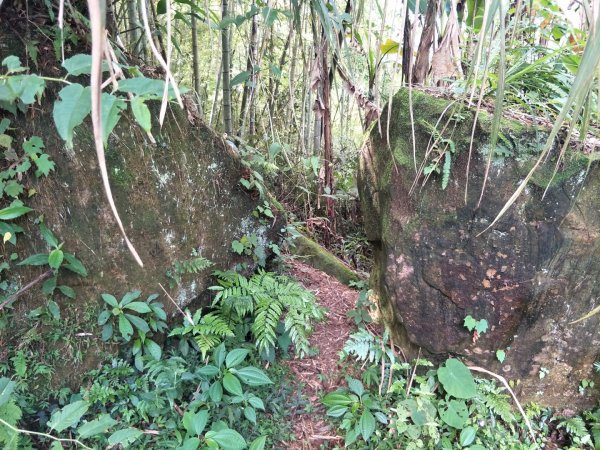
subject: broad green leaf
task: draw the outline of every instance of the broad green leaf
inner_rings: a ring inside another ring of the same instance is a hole
[[[243,390],[240,382],[237,377],[236,377],[230,373],[226,373],[223,378],[223,387],[231,394],[239,396],[243,396]]]
[[[465,402],[453,399],[444,407],[437,408],[441,418],[444,422],[452,427],[459,429],[462,429],[469,417],[469,413]]]
[[[269,6],[267,6],[262,9],[261,13],[267,27],[272,27],[275,21],[278,17],[278,10],[273,8]]]
[[[243,362],[250,350],[244,349],[234,349],[228,353],[226,357],[225,364],[227,368],[231,368],[236,366]]]
[[[218,374],[220,370],[216,367],[212,365],[206,365],[196,370],[196,374],[197,374],[203,377],[211,378]]]
[[[243,253],[245,248],[244,245],[237,240],[234,240],[231,244],[232,249],[235,253],[240,254],[242,254]]]
[[[21,75],[8,78],[8,84],[14,95],[20,99],[25,105],[29,105],[35,102],[36,97],[40,97],[42,95],[45,88],[45,81],[36,75]]]
[[[461,431],[459,439],[460,444],[462,447],[466,447],[473,443],[475,439],[476,435],[476,429],[473,427],[466,427]]]
[[[144,343],[144,347],[146,352],[150,354],[156,361],[160,360],[162,355],[162,350],[160,346],[154,341],[150,339],[146,339]]]
[[[41,154],[45,146],[42,139],[38,136],[33,136],[24,142],[22,146],[25,153],[29,156],[33,158]]]
[[[193,430],[192,431],[197,435],[202,435],[206,426],[207,422],[208,422],[209,414],[208,410],[201,410],[193,415],[191,422]]]
[[[264,450],[266,442],[266,436],[263,435],[258,437],[250,444],[249,449],[250,450]]]
[[[120,304],[122,306],[124,306],[132,302],[141,296],[141,291],[137,290],[138,291],[131,291],[126,293],[122,298]]]
[[[12,219],[17,218],[34,210],[30,208],[23,206],[10,206],[0,210],[0,220],[8,220]]]
[[[128,92],[138,96],[147,98],[150,97],[162,98],[164,87],[164,80],[153,79],[142,77],[135,77],[119,81],[119,86],[118,90],[124,92]],[[169,94],[172,98],[174,95],[171,86],[169,89]]]
[[[220,382],[221,381],[215,381],[211,386],[209,389],[209,396],[212,401],[216,403],[220,402],[222,400],[223,394],[223,388]]]
[[[129,320],[123,315],[119,315],[119,330],[123,338],[127,341],[129,341],[134,331],[132,326]]]
[[[268,151],[270,159],[275,159],[276,156],[280,153],[283,148],[281,144],[277,142],[273,142],[269,147]]]
[[[264,402],[259,397],[253,396],[248,399],[249,404],[253,406],[254,408],[259,409],[263,411],[265,410]]]
[[[40,223],[40,231],[42,236],[46,242],[50,247],[58,247],[59,243],[58,239],[53,234],[44,223]]]
[[[244,415],[247,420],[256,425],[256,413],[255,409],[249,406],[248,406],[244,408]]]
[[[250,386],[259,386],[267,384],[272,384],[272,382],[266,374],[261,370],[257,368],[253,367],[243,367],[245,368],[235,370],[235,375],[244,383]]]
[[[347,394],[339,392],[333,392],[328,394],[322,399],[322,403],[327,406],[347,406],[353,403],[353,401]]]
[[[91,72],[92,59],[91,55],[87,54],[77,54],[65,60],[62,65],[65,68],[69,75],[76,76],[84,74],[88,76]],[[103,60],[102,67],[102,71],[104,72],[109,70],[108,64]]]
[[[58,288],[62,294],[69,298],[74,299],[76,298],[76,294],[73,288],[70,287],[65,285],[60,285],[62,286],[58,286]]]
[[[375,419],[372,413],[367,409],[365,409],[362,414],[360,418],[359,423],[360,431],[362,435],[366,443],[375,431],[375,423],[376,425]]]
[[[59,93],[60,100],[54,102],[53,115],[57,130],[60,136],[65,140],[67,148],[73,148],[73,130],[76,126],[80,125],[90,112],[91,108],[91,88],[82,86],[76,83],[64,87]]]
[[[231,81],[231,87],[233,87],[239,84],[241,84],[245,82],[250,78],[251,72],[249,71],[245,71],[238,73],[236,76],[235,75]]]
[[[501,364],[504,362],[506,355],[505,351],[503,350],[497,350],[496,353],[496,357]]]
[[[144,319],[138,316],[131,314],[125,313],[125,316],[132,324],[134,326],[140,331],[144,333],[149,333],[150,329],[148,322]]]
[[[4,134],[9,127],[11,122],[8,118],[2,118],[4,119],[0,120],[0,134]]]
[[[2,60],[2,65],[6,67],[9,74],[10,73],[15,73],[24,71],[27,69],[24,67],[22,67],[20,60],[17,56],[13,55],[10,55]]]
[[[113,334],[113,327],[112,323],[107,323],[102,327],[101,339],[106,342],[107,341],[112,338]]]
[[[111,316],[111,312],[107,310],[103,310],[99,315],[97,321],[98,325],[102,326],[103,325],[108,321]]]
[[[48,257],[48,263],[50,267],[54,269],[58,269],[62,263],[64,259],[64,255],[62,250],[58,249],[53,249],[50,253]]]
[[[9,196],[14,198],[18,198],[19,195],[23,193],[24,189],[23,185],[15,180],[9,180],[6,184],[4,188],[4,192]]]
[[[469,399],[476,397],[477,393],[475,383],[472,375],[469,369],[460,361],[451,357],[438,370],[438,378],[443,387],[448,394],[456,398]]]
[[[101,113],[102,117],[103,135],[103,139],[106,146],[110,134],[120,119],[121,113],[127,106],[124,100],[108,93],[102,93],[102,109]]]
[[[84,399],[67,405],[60,410],[54,412],[48,422],[49,427],[59,433],[68,428],[76,424],[87,411],[89,407],[89,404]]]
[[[327,416],[334,417],[340,417],[344,415],[348,410],[348,406],[336,405],[334,406],[333,406],[327,410]]]
[[[149,109],[142,98],[136,95],[131,101],[131,107],[134,117],[136,121],[144,131],[149,132],[151,131],[151,114]]]
[[[241,450],[246,449],[247,445],[243,437],[239,433],[234,430],[230,429],[224,429],[217,431],[210,431],[205,434],[206,438],[214,440],[223,450]]]
[[[483,319],[479,320],[475,327],[475,331],[476,331],[480,334],[481,334],[485,333],[488,329],[488,324],[487,320]]]
[[[44,294],[48,295],[52,295],[57,285],[57,281],[58,277],[56,272],[55,275],[45,281],[42,286],[42,290]]]
[[[127,428],[114,432],[108,439],[108,444],[112,446],[120,445],[124,448],[128,448],[130,444],[137,440],[143,433],[142,431],[135,428]]]
[[[53,442],[49,448],[49,450],[64,450],[64,447],[63,447],[61,442],[57,441],[53,441]]]
[[[400,44],[392,39],[387,39],[386,42],[382,43],[380,47],[380,51],[382,55],[385,55],[390,53],[397,52]]]
[[[12,137],[6,134],[4,134],[0,133],[0,146],[4,147],[4,148],[8,149],[11,147],[12,143]]]
[[[107,414],[101,414],[98,418],[80,425],[77,431],[78,437],[81,439],[85,439],[95,435],[103,433],[109,428],[119,423]]]
[[[349,378],[347,382],[348,382],[348,388],[353,392],[360,397],[362,396],[365,391],[364,388],[363,383],[358,380],[353,378]]]
[[[48,254],[36,254],[28,257],[24,260],[18,263],[17,265],[25,265],[40,266],[48,264]]]
[[[223,364],[225,360],[225,347],[224,343],[222,343],[214,349],[213,354],[213,359],[215,363],[216,366],[220,368]]]
[[[352,444],[357,440],[361,433],[361,431],[359,426],[358,424],[353,428],[352,428],[346,432],[345,441],[345,446],[348,447]]]
[[[35,158],[35,163],[37,168],[35,172],[36,177],[44,176],[48,176],[51,171],[54,171],[55,167],[55,163],[49,159],[49,154],[43,154],[36,159]]]
[[[150,307],[147,303],[141,302],[133,302],[123,306],[125,309],[129,309],[142,314],[144,313],[148,313],[152,312],[152,311]]]
[[[0,406],[1,406],[8,402],[9,399],[16,386],[15,382],[5,377],[0,378]]]
[[[102,293],[101,296],[104,302],[113,307],[118,307],[118,303],[116,299],[113,295],[106,293]]]
[[[186,439],[181,446],[177,447],[177,449],[175,450],[197,450],[200,446],[201,442],[199,438],[195,437],[191,437],[191,438]]]
[[[477,320],[474,319],[471,315],[467,315],[464,319],[463,325],[468,331],[472,331],[474,330],[476,325],[477,325]]]
[[[73,255],[69,253],[65,252],[64,256],[68,263],[63,265],[63,268],[65,268],[84,277],[88,276],[87,275],[87,271],[81,261]]]

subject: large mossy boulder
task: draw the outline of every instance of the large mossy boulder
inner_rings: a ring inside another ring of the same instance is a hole
[[[128,235],[144,263],[144,268],[138,266],[129,252],[112,214],[103,189],[91,129],[87,123],[77,129],[72,150],[67,149],[56,133],[49,110],[33,118],[13,120],[18,129],[15,143],[32,136],[43,136],[46,151],[57,165],[54,173],[31,186],[37,193],[26,203],[35,210],[17,222],[25,229],[17,248],[20,257],[48,251],[35,222],[39,216],[64,245],[64,250],[74,254],[83,262],[89,274],[85,279],[60,269],[59,281],[75,288],[79,308],[84,303],[98,304],[101,292],[108,292],[118,297],[131,290],[140,290],[145,294],[160,293],[166,310],[172,312],[176,309],[164,296],[159,283],[165,287],[179,306],[185,306],[200,296],[210,284],[212,271],[229,269],[242,262],[254,264],[252,257],[232,253],[231,242],[250,235],[256,244],[251,250],[262,258],[267,254],[269,240],[276,237],[277,225],[262,224],[253,216],[258,200],[257,193],[247,191],[239,184],[243,167],[227,148],[223,139],[205,125],[191,126],[183,110],[169,112],[161,130],[155,123],[152,131],[157,144],[152,144],[141,128],[127,116],[123,117],[111,136],[106,151],[106,159],[115,202]],[[31,289],[14,303],[16,313],[23,314],[44,300],[38,289]],[[196,273],[177,272],[176,264],[195,259],[199,255],[214,263],[211,267]],[[18,284],[25,285],[46,268],[21,267],[11,271],[11,276],[18,275]]]
[[[366,231],[377,252],[371,282],[384,319],[400,345],[415,356],[420,348],[434,360],[457,354],[472,363],[490,368],[517,382],[525,399],[556,407],[583,407],[592,403],[589,389],[584,396],[577,391],[581,380],[594,378],[593,365],[600,350],[598,332],[600,315],[572,324],[599,304],[600,294],[600,168],[583,154],[572,151],[560,165],[558,174],[552,178],[559,146],[504,217],[490,229],[485,231],[538,158],[549,132],[504,119],[501,125],[501,138],[494,153],[483,199],[479,202],[489,152],[490,116],[480,112],[469,163],[469,147],[474,111],[448,108],[450,102],[415,91],[413,97],[416,167],[420,165],[428,149],[432,151],[425,166],[440,154],[440,174],[433,172],[426,183],[422,174],[411,194],[415,173],[411,124],[407,91],[401,91],[394,100],[389,132],[390,142],[375,132],[361,157],[359,184]],[[465,317],[488,321],[488,330],[475,334],[464,326]],[[452,150],[449,179],[445,187],[443,171],[447,150]],[[496,356],[496,350],[506,351],[506,359],[501,365]],[[387,110],[380,123],[388,124]]]

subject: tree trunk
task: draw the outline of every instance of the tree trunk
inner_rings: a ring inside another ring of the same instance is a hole
[[[246,69],[250,74],[249,81],[245,84],[242,97],[240,112],[240,137],[244,138],[245,132],[245,126],[249,118],[249,132],[251,135],[255,134],[255,113],[254,94],[256,86],[257,78],[254,67],[258,63],[257,58],[258,30],[257,15],[252,17],[250,34],[250,38],[247,56]],[[252,0],[252,6],[256,5],[255,0]]]
[[[402,60],[402,78],[405,84],[409,85],[410,77],[410,69],[412,62],[412,44],[411,37],[412,33],[411,31],[412,25],[410,21],[410,9],[407,4],[405,14],[405,19],[403,37]]]
[[[427,8],[425,23],[422,34],[413,71],[412,84],[423,84],[427,76],[430,65],[430,50],[434,42],[435,30],[435,22],[437,14],[438,0],[429,0]]]
[[[137,57],[143,57],[142,50],[143,41],[142,40],[143,35],[142,30],[142,26],[139,19],[138,0],[128,0],[127,5],[127,10],[129,34],[129,46],[131,53]]]
[[[224,132],[231,136],[232,132],[232,112],[231,97],[230,48],[230,42],[229,27],[225,25],[221,30],[222,54],[222,77],[223,97],[222,101],[223,111],[223,120]],[[228,0],[222,0],[222,21],[228,16]]]
[[[199,52],[197,30],[197,21],[195,12],[192,10],[191,26],[192,38],[192,52],[193,74],[193,83],[194,89],[197,95],[199,95],[201,88],[200,84],[199,57]]]
[[[211,109],[211,113],[209,121],[209,126],[211,126],[215,123],[216,119],[218,103],[218,96],[222,77],[218,76],[222,73],[222,61],[216,74],[216,78],[217,82],[215,89],[212,107]]]

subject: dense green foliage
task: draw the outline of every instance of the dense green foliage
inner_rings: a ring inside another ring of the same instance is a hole
[[[504,151],[498,126],[503,110],[519,109],[562,126],[563,121],[578,129],[583,141],[598,118],[598,92],[590,88],[597,77],[598,23],[588,2],[576,3],[584,19],[576,24],[556,2],[464,2],[466,10],[456,11],[456,2],[443,0],[434,12],[435,38],[421,49],[429,2],[389,2],[304,0],[234,1],[227,15],[218,17],[224,2],[111,2],[110,41],[116,50],[100,68],[107,82],[102,88],[89,82],[93,56],[87,53],[89,20],[73,6],[59,29],[56,8],[50,1],[36,7],[42,23],[34,40],[27,30],[26,56],[3,55],[0,74],[0,109],[14,115],[27,114],[56,87],[57,95],[51,109],[56,130],[68,148],[75,146],[74,131],[90,117],[92,91],[100,94],[103,144],[127,111],[152,142],[157,131],[147,102],[179,99],[175,78],[194,89],[189,97],[199,116],[215,128],[229,131],[228,140],[245,169],[239,186],[262,200],[254,215],[264,223],[275,222],[278,208],[285,208],[304,230],[322,239],[357,269],[368,269],[368,241],[349,224],[356,220],[355,160],[381,109],[399,85],[440,85],[461,104],[494,107],[490,159]],[[278,358],[311,355],[309,338],[314,322],[325,318],[313,295],[289,278],[261,270],[255,273],[218,270],[211,305],[183,312],[182,323],[171,327],[156,294],[141,300],[141,291],[102,294],[97,307],[70,308],[76,292],[62,281],[64,270],[86,277],[85,264],[69,251],[68,236],[57,237],[40,216],[35,220],[46,248],[29,256],[10,251],[19,239],[31,239],[17,221],[33,212],[26,200],[37,194],[30,181],[50,176],[56,167],[38,135],[16,142],[9,118],[0,119],[0,228],[5,252],[0,263],[0,328],[14,334],[0,349],[0,445],[5,449],[70,448],[244,449],[274,448],[291,434],[287,417],[304,402],[292,389]],[[529,439],[525,418],[514,412],[505,388],[474,376],[460,360],[449,359],[437,369],[427,361],[399,362],[385,332],[382,338],[362,328],[350,337],[343,350],[344,360],[355,362],[345,386],[323,395],[326,412],[351,448],[531,449],[545,442],[551,431],[562,436],[564,448],[600,447],[600,412],[560,419],[532,404],[525,410],[536,434],[536,443]],[[436,126],[428,125],[433,144],[421,163],[423,180],[433,176],[444,190],[452,180],[455,142]],[[16,265],[42,267],[45,271],[32,285],[40,284],[44,303],[20,318],[10,308],[24,287],[9,276]],[[105,364],[86,373],[81,386],[56,386],[55,365],[60,358],[81,364],[87,351],[101,351]],[[268,257],[256,234],[238,236],[225,246],[265,267]],[[195,253],[190,259],[164,267],[173,286],[213,264]],[[365,292],[350,317],[358,326],[371,321]],[[475,338],[487,330],[487,322],[467,316],[464,324]],[[44,48],[51,48],[55,70],[49,71],[37,61]],[[170,63],[164,80],[149,75],[162,58]],[[455,55],[453,71],[437,63],[440,52]],[[154,39],[147,43],[141,30],[147,11],[154,20],[147,24]],[[271,242],[266,247],[279,256],[279,243]],[[579,380],[582,391],[593,386],[592,380]],[[339,237],[345,225],[353,232]],[[275,204],[270,188],[282,202]],[[191,47],[198,37],[204,45]],[[447,47],[455,39],[459,48]]]

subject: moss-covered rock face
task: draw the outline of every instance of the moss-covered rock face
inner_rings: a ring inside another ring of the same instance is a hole
[[[600,315],[574,325],[569,324],[595,307],[600,295],[600,217],[600,169],[593,165],[586,177],[587,161],[583,156],[568,157],[552,180],[555,156],[546,161],[550,168],[541,170],[506,215],[491,229],[480,235],[493,220],[529,170],[542,149],[547,133],[508,121],[501,123],[502,138],[492,159],[485,194],[478,205],[489,153],[489,119],[484,116],[477,125],[469,164],[469,148],[474,112],[464,108],[459,114],[447,107],[449,102],[413,91],[416,168],[420,165],[431,142],[438,140],[437,151],[453,148],[448,185],[442,190],[442,174],[432,173],[424,185],[422,175],[410,195],[415,177],[411,123],[406,92],[402,90],[393,102],[389,143],[375,132],[363,155],[359,172],[359,187],[367,235],[376,245],[376,270],[371,282],[378,295],[383,316],[401,343],[410,351],[420,347],[433,357],[441,359],[453,354],[502,373],[509,379],[521,380],[520,387],[525,398],[549,405],[582,407],[590,403],[590,398],[577,394],[580,380],[591,377],[600,342],[597,333]],[[467,315],[489,322],[488,332],[475,336],[462,324]],[[498,349],[506,350],[506,359],[501,366],[494,355]],[[549,374],[540,381],[540,368],[549,369]],[[388,124],[385,112],[382,123]],[[428,161],[436,154],[435,148]]]
[[[18,119],[13,122],[23,138],[35,135],[43,137],[47,152],[56,163],[56,171],[35,186],[38,193],[27,202],[35,211],[20,222],[31,238],[21,238],[20,256],[47,251],[33,219],[42,214],[46,224],[64,244],[64,249],[76,255],[86,266],[90,276],[82,280],[61,271],[61,283],[77,285],[78,302],[98,302],[100,292],[109,292],[118,297],[131,290],[141,289],[144,294],[162,293],[159,283],[170,289],[166,274],[175,262],[192,259],[192,252],[213,261],[213,269],[227,269],[242,261],[253,263],[251,259],[238,257],[231,250],[231,242],[245,235],[256,234],[260,243],[276,235],[274,230],[261,225],[251,216],[258,201],[240,187],[241,167],[226,151],[223,140],[204,125],[192,128],[182,112],[170,112],[161,131],[155,123],[153,131],[158,144],[151,144],[141,129],[126,117],[122,118],[109,141],[106,154],[109,175],[116,204],[129,237],[144,263],[143,269],[137,265],[128,251],[120,234],[104,194],[90,127],[82,126],[76,132],[73,150],[67,150],[56,134],[50,114],[27,121]],[[189,304],[206,289],[212,269],[208,269],[199,274],[183,274],[181,284],[171,289],[171,295],[181,306]],[[20,299],[15,306],[24,310],[38,304],[37,293],[32,289],[29,301]],[[34,278],[37,268],[24,269],[18,274],[23,285]],[[174,306],[164,297],[165,308],[174,312]]]

